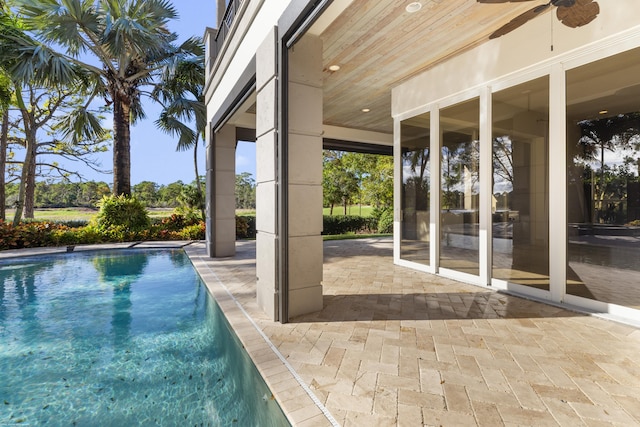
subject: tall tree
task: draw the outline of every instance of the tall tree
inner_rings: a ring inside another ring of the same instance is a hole
[[[91,111],[86,109],[85,99],[78,90],[42,89],[29,84],[24,89],[15,91],[16,102],[21,118],[21,129],[10,139],[24,148],[25,155],[22,161],[10,161],[14,163],[21,163],[22,170],[14,223],[18,223],[24,214],[24,218],[33,218],[37,167],[40,166],[42,176],[53,170],[66,180],[71,174],[79,177],[79,173],[63,168],[59,163],[37,159],[46,154],[63,157],[75,161],[79,160],[97,171],[97,166],[90,155],[97,152],[106,150],[106,142],[109,136],[100,125],[100,118]],[[78,110],[87,111],[92,120],[81,120],[78,124]],[[83,136],[81,140],[75,139],[75,126],[79,126],[77,133]]]
[[[355,173],[347,168],[343,161],[344,152],[329,150],[323,151],[323,195],[325,204],[329,204],[331,216],[333,213],[333,208],[335,204],[342,203],[344,208],[344,215],[347,215],[347,209],[348,205],[358,193],[359,189],[358,183],[358,179]]]
[[[236,174],[235,185],[235,191],[236,209],[255,209],[256,188],[255,181],[249,172],[244,172],[240,174]]]
[[[12,83],[8,76],[0,68],[0,154],[0,220],[4,221],[6,217],[6,193],[5,189],[6,185],[5,176],[7,156],[9,121],[9,105],[12,94]]]
[[[174,67],[166,67],[160,82],[153,91],[152,96],[163,105],[163,110],[155,123],[158,128],[167,133],[178,138],[176,151],[185,151],[193,148],[194,158],[195,184],[201,200],[204,200],[198,169],[198,141],[205,138],[206,120],[206,108],[204,100],[205,66],[203,41],[199,38],[189,39],[192,44],[191,51],[195,56],[181,59]],[[202,202],[201,211],[203,218],[206,216],[204,211],[205,207]]]
[[[158,199],[159,199],[158,186],[155,182],[147,181],[143,181],[133,186],[133,194],[138,200],[142,202],[147,206],[156,206]]]
[[[632,112],[594,120],[586,120],[578,123],[582,134],[577,145],[581,149],[576,160],[585,165],[587,171],[593,171],[594,175],[586,179],[592,183],[591,206],[592,221],[598,221],[597,215],[604,217],[605,222],[609,221],[611,216],[609,207],[605,206],[605,201],[608,197],[621,197],[613,195],[621,191],[615,189],[628,181],[629,166],[633,163],[638,163],[637,154],[640,149],[638,135],[640,135],[640,113]],[[605,151],[614,152],[613,157],[623,157],[623,164],[618,167],[606,164],[605,157]],[[635,152],[632,156],[624,156],[625,150]]]
[[[59,74],[78,68],[83,72],[84,82],[92,87],[94,94],[103,96],[113,110],[114,143],[113,148],[113,194],[131,194],[130,173],[130,124],[136,120],[144,117],[141,100],[144,88],[155,84],[157,76],[170,64],[192,54],[193,43],[189,40],[180,46],[173,44],[178,36],[167,28],[168,21],[177,18],[177,11],[167,0],[106,0],[98,1],[76,0],[51,0],[45,1],[13,0],[7,3],[15,7],[27,30],[35,35],[42,44],[28,37],[12,36],[4,37],[5,45],[13,45],[6,50],[15,54],[9,58],[11,75],[28,82],[35,75],[43,74],[40,70],[42,65],[49,65],[50,78],[59,80]],[[51,67],[52,60],[60,66]]]
[[[0,68],[0,114],[1,118],[0,129],[0,220],[4,221],[6,218],[6,182],[5,177],[7,156],[9,121],[9,105],[11,101],[13,84],[10,78],[2,66]],[[3,15],[0,18],[0,29],[3,34],[14,26],[14,22],[9,18],[8,11],[4,2],[0,2],[0,11]]]

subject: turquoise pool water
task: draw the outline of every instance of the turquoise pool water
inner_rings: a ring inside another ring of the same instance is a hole
[[[180,426],[281,426],[289,424],[257,371],[229,328],[215,301],[210,296],[184,252],[171,250],[141,251],[135,249],[106,252],[78,253],[45,257],[14,259],[0,262],[0,425],[46,425],[111,426],[153,425]]]

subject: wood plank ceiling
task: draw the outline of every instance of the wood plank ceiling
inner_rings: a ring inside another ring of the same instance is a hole
[[[392,133],[391,105],[391,89],[411,77],[455,55],[487,41],[492,32],[518,15],[546,1],[523,1],[511,3],[482,4],[472,0],[421,0],[422,8],[413,14],[404,10],[411,1],[354,0],[331,24],[322,28],[319,34],[323,42],[324,88],[324,124],[387,133]],[[329,70],[330,65],[339,65],[341,70],[334,72]],[[363,108],[371,109],[368,113],[361,112]]]

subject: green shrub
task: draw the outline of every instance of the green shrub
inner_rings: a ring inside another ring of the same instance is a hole
[[[109,239],[128,236],[147,229],[150,225],[150,221],[148,213],[143,204],[135,198],[123,195],[117,196],[104,196],[98,204],[99,210],[95,220],[95,224],[98,230],[109,236]]]
[[[70,245],[145,240],[201,240],[205,238],[205,223],[201,221],[180,226],[184,220],[173,216],[166,221],[151,225],[141,230],[133,230],[124,225],[110,225],[106,227],[93,223],[87,226],[72,228],[62,224],[53,222],[38,222],[20,223],[17,227],[0,220],[0,250],[50,246],[66,246]]]
[[[179,231],[188,226],[199,224],[202,220],[194,216],[190,217],[186,217],[183,215],[178,213],[174,213],[169,217],[162,218],[158,225],[162,228],[171,231]]]
[[[79,234],[77,230],[71,229],[64,229],[60,228],[62,229],[52,230],[52,236],[53,240],[56,246],[74,245],[79,243]]]
[[[23,218],[21,221],[22,224],[41,223],[45,222],[50,224],[66,226],[66,227],[73,228],[83,227],[88,225],[90,221],[84,220],[48,220],[44,221],[40,219]]]
[[[378,222],[378,233],[393,233],[393,226],[394,222],[393,215],[393,210],[390,208],[383,211],[380,216]]]
[[[323,235],[335,235],[351,233],[356,233],[371,232],[375,230],[376,221],[375,221],[368,217],[354,216],[346,215],[348,216],[331,216],[325,215],[323,218]]]
[[[192,223],[196,223],[199,221],[203,221],[202,215],[202,211],[198,208],[186,206],[180,206],[175,209],[176,214],[182,216],[187,222]]]
[[[0,249],[9,249],[15,247],[17,241],[16,236],[15,230],[12,223],[6,222],[0,220]]]
[[[104,242],[102,235],[95,227],[90,226],[86,226],[88,227],[83,227],[76,230],[75,232],[77,240],[76,244],[95,244]]]
[[[245,215],[235,217],[236,225],[236,238],[241,239],[252,238],[256,238],[256,220],[255,216]]]
[[[385,208],[379,207],[374,207],[371,212],[370,215],[370,217],[375,218],[376,222],[379,221],[379,220],[383,213],[389,209],[391,208],[387,207]]]
[[[57,244],[54,232],[69,229],[66,226],[50,222],[39,222],[21,223],[14,227],[11,223],[0,221],[0,249],[15,249],[35,247],[49,246]]]
[[[206,232],[205,224],[202,220],[200,223],[187,226],[182,229],[179,233],[181,239],[188,240],[201,240],[205,239],[205,230]]]

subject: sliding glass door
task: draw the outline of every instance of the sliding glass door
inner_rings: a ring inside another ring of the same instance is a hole
[[[402,192],[401,196],[402,204],[402,213],[400,251],[400,255],[402,259],[422,264],[429,265],[430,249],[430,121],[430,113],[425,113],[401,122],[401,144],[402,158],[401,162]]]
[[[549,291],[550,287],[549,278],[549,169],[548,139],[549,119],[549,78],[547,76],[494,93],[492,97],[492,161],[493,165],[492,186],[492,278]]]
[[[639,48],[566,71],[567,93],[567,217],[568,235],[567,294],[575,296],[640,310],[640,52]]]
[[[479,200],[480,195],[479,166],[480,145],[479,140],[479,98],[471,100],[440,110],[440,212],[440,267],[479,276]]]

